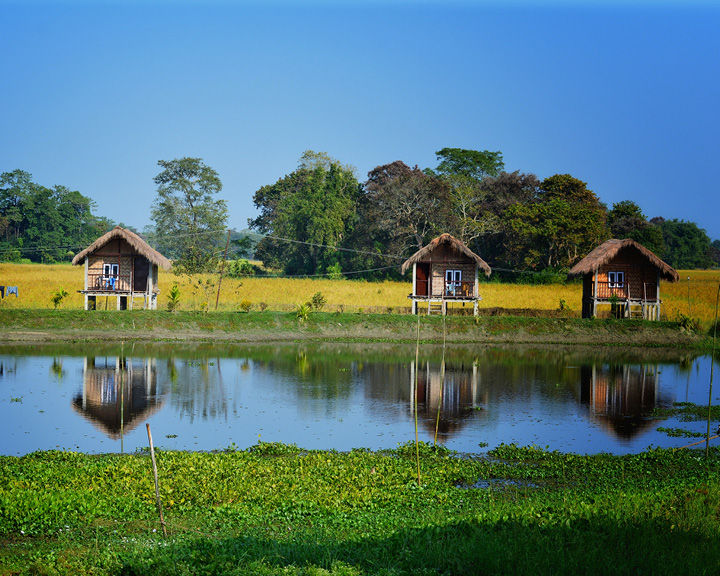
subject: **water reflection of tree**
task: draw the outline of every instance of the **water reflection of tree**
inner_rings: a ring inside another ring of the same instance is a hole
[[[99,358],[85,357],[83,367],[83,389],[73,400],[73,407],[111,438],[120,439],[161,406],[162,400],[158,388],[157,372],[154,358],[137,359],[122,357]]]
[[[172,388],[171,405],[178,410],[180,417],[188,417],[191,423],[198,417],[204,420],[222,418],[227,422],[228,414],[228,395],[223,381],[220,358],[206,358],[177,360],[170,357],[167,362],[167,369]]]

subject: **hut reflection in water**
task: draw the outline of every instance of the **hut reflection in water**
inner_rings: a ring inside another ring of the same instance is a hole
[[[100,358],[86,357],[83,364],[83,390],[73,399],[73,407],[110,438],[123,440],[124,434],[133,429],[140,423],[145,420],[162,405],[162,398],[158,391],[155,359],[150,358],[138,359],[119,357]]]
[[[592,417],[607,431],[621,438],[631,438],[641,431],[653,425],[655,421],[652,417],[655,407],[670,405],[672,401],[662,398],[659,394],[659,373],[657,365],[593,365],[581,367],[581,402],[587,406]]]

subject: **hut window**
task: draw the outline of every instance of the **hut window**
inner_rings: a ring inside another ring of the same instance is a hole
[[[462,270],[453,270],[449,269],[445,271],[445,282],[446,294],[451,295],[456,295],[456,291],[458,294],[461,288],[461,284]]]
[[[117,264],[104,264],[103,269],[103,274],[108,277],[117,277],[118,275],[119,265]]]
[[[624,284],[624,272],[620,271],[613,272],[608,272],[609,287],[614,288],[623,288]]]

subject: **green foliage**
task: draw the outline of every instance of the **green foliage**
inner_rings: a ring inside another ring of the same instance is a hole
[[[238,278],[246,276],[250,276],[255,274],[255,266],[245,259],[241,258],[227,263],[227,276],[234,278]]]
[[[338,262],[331,263],[326,269],[326,273],[328,278],[334,280],[340,280],[344,278],[341,266]]]
[[[301,322],[307,321],[312,310],[312,307],[310,303],[306,303],[304,304],[299,304],[296,306],[294,314],[297,320]]]
[[[692,222],[687,222],[682,220],[673,219],[660,221],[659,226],[662,232],[666,252],[664,258],[666,262],[676,269],[709,268],[713,263],[713,256],[711,242],[705,231]]]
[[[489,176],[494,177],[504,170],[503,154],[499,151],[492,152],[486,150],[480,151],[456,148],[443,148],[435,153],[439,163],[436,170],[439,174],[447,176],[460,176],[479,181]]]
[[[314,294],[309,302],[310,306],[315,310],[320,310],[324,307],[327,302],[326,297],[319,291]]]
[[[222,184],[216,171],[203,163],[201,158],[185,158],[157,162],[163,170],[153,179],[157,187],[157,195],[150,214],[155,226],[152,239],[160,251],[173,259],[176,270],[190,274],[214,270],[223,241],[227,218],[227,202],[214,198],[222,190]]]
[[[214,453],[157,452],[160,492],[170,536],[164,539],[159,532],[148,453],[132,455],[84,455],[65,452],[49,452],[0,458],[0,534],[4,538],[0,561],[8,574],[232,574],[345,575],[476,574],[508,574],[707,573],[720,563],[717,541],[720,520],[714,512],[720,505],[720,453],[713,447],[707,460],[692,450],[654,450],[627,456],[561,454],[532,447],[500,446],[482,458],[462,456],[421,443],[422,484],[414,476],[415,445],[411,443],[391,451],[305,451],[293,445],[261,442],[245,451],[234,448]]]
[[[170,289],[168,293],[167,300],[167,311],[171,312],[175,311],[179,305],[180,301],[180,290],[177,283],[175,282]]]
[[[250,222],[250,227],[263,233],[294,240],[290,243],[265,237],[256,246],[256,257],[262,260],[266,266],[283,269],[290,274],[314,274],[322,271],[336,260],[335,250],[325,247],[338,245],[348,233],[356,211],[356,205],[360,188],[351,166],[344,166],[324,153],[306,151],[301,159],[297,170],[279,180],[275,184],[264,186],[255,193],[253,201],[261,214]]]
[[[76,250],[82,249],[113,226],[110,220],[93,215],[95,203],[78,192],[59,185],[48,188],[33,182],[30,173],[20,170],[0,174],[0,260],[17,262],[26,258],[36,262],[52,262],[66,260],[69,246]]]
[[[677,312],[677,315],[675,320],[678,324],[681,331],[693,334],[699,333],[700,329],[700,320],[686,315],[681,312]]]
[[[62,305],[62,300],[70,294],[63,288],[61,287],[52,292],[51,296],[51,300],[55,309]]]
[[[509,227],[513,234],[507,239],[511,258],[520,266],[533,269],[548,267],[569,267],[609,236],[605,221],[605,211],[596,195],[586,187],[585,183],[566,174],[549,177],[542,182],[539,196],[534,202],[523,204],[517,203],[508,208],[506,215]]]
[[[638,242],[662,258],[665,250],[662,232],[659,226],[649,223],[636,202],[626,200],[614,204],[612,208],[607,215],[608,226],[612,237],[620,239],[630,238]]]

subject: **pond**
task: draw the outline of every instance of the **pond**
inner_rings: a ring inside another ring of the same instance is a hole
[[[633,453],[652,446],[671,447],[689,444],[693,438],[667,436],[659,427],[705,432],[708,422],[684,422],[656,417],[655,410],[681,401],[707,405],[711,358],[676,351],[484,346],[449,346],[443,355],[442,347],[422,346],[416,363],[414,345],[326,343],[241,346],[78,345],[0,348],[0,416],[5,432],[0,440],[0,453],[13,456],[50,448],[91,453],[132,452],[148,446],[145,423],[150,423],[155,445],[164,449],[201,450],[244,449],[261,441],[292,443],[307,449],[391,448],[415,439],[415,396],[419,438],[462,452],[479,453],[506,442],[578,453]],[[720,402],[720,385],[716,385],[713,404]]]

